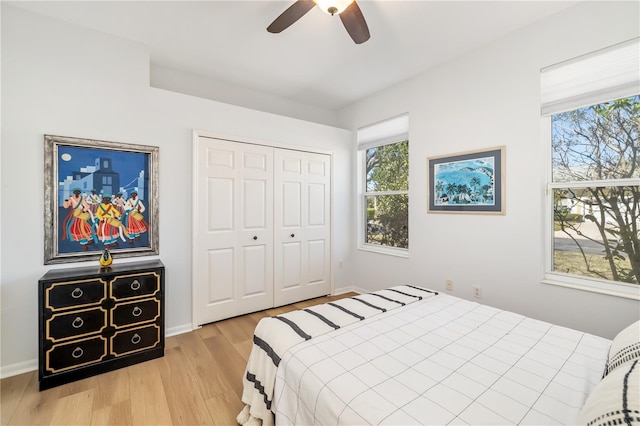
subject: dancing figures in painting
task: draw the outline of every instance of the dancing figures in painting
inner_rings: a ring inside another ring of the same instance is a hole
[[[71,241],[77,241],[81,246],[83,251],[88,251],[88,246],[94,242],[91,224],[92,214],[89,205],[82,194],[80,188],[74,188],[72,197],[64,200],[63,207],[69,209],[68,213],[63,222],[63,229],[62,240],[67,239]]]
[[[100,196],[97,194],[95,189],[92,189],[90,194],[86,197],[90,210],[91,211],[94,216],[100,203]]]
[[[111,196],[108,194],[104,194],[102,202],[98,207],[96,217],[98,220],[97,229],[96,233],[99,240],[104,244],[107,249],[118,246],[117,238],[119,237],[125,242],[125,237],[129,237],[128,233],[120,220],[121,216],[117,208],[111,202]]]
[[[127,201],[125,205],[126,215],[126,228],[129,235],[129,243],[133,244],[134,240],[139,240],[141,234],[147,231],[147,225],[142,214],[145,210],[145,207],[141,200],[137,198],[138,194],[137,191],[132,191],[131,196]]]

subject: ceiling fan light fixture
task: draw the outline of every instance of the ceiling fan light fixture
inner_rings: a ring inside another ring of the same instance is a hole
[[[328,14],[333,15],[339,14],[345,10],[354,0],[313,0],[316,5],[324,12]]]
[[[298,20],[317,5],[324,12],[331,15],[340,14],[340,19],[344,27],[349,35],[356,44],[362,44],[370,38],[369,30],[365,19],[356,1],[357,0],[297,0],[283,12],[267,27],[267,31],[271,33],[280,33]]]

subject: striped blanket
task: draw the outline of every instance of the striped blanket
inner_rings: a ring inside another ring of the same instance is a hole
[[[322,304],[272,317],[264,318],[258,323],[254,332],[253,345],[243,379],[243,391],[242,400],[245,406],[237,418],[238,423],[245,425],[262,425],[269,426],[275,424],[271,408],[277,368],[286,351],[295,345],[339,328],[438,294],[437,292],[410,285],[401,285],[378,291]]]

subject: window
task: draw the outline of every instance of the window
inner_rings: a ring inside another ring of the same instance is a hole
[[[409,226],[408,222],[409,202],[409,161],[408,116],[406,114],[358,130],[358,148],[361,196],[359,206],[360,248],[403,256],[408,256],[409,240]]]
[[[542,71],[543,114],[548,133],[550,169],[547,186],[547,260],[545,270],[545,282],[581,288],[640,300],[640,76],[637,39],[546,69]]]

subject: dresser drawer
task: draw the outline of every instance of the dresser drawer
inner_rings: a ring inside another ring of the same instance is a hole
[[[63,344],[55,345],[45,353],[46,372],[50,373],[56,373],[83,366],[100,362],[107,354],[107,338],[100,336]]]
[[[161,343],[160,336],[160,327],[154,324],[148,326],[116,332],[111,338],[111,353],[115,356],[119,356],[152,348],[157,346]]]
[[[147,273],[143,274],[120,275],[111,282],[111,297],[116,300],[131,299],[131,298],[146,297],[153,295],[160,291],[160,276],[156,273]]]
[[[111,311],[111,323],[116,329],[139,323],[153,321],[160,316],[160,302],[155,299],[148,299],[143,300],[117,304]]]
[[[100,279],[93,279],[89,280],[71,281],[51,284],[45,291],[45,308],[49,308],[53,311],[64,309],[98,304],[107,298],[107,283]]]
[[[50,319],[46,320],[46,325],[45,338],[54,342],[70,338],[75,338],[101,332],[107,326],[107,311],[100,307],[90,309],[54,314]]]

